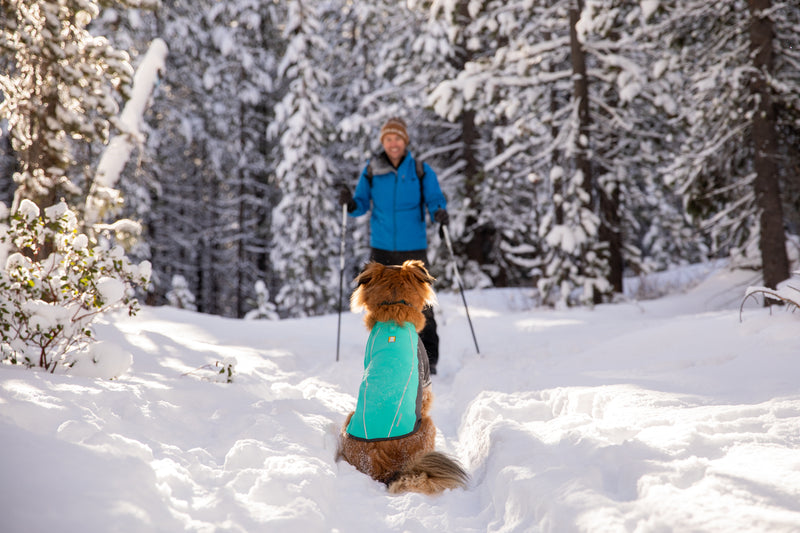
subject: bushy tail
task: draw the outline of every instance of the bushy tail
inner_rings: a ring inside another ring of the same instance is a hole
[[[448,456],[434,450],[422,456],[399,473],[394,479],[387,483],[389,492],[395,494],[406,492],[417,492],[427,494],[433,494],[441,492],[447,489],[465,488],[469,479],[468,474],[458,463]]]

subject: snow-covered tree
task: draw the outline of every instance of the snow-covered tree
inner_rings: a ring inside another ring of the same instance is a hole
[[[677,110],[667,84],[658,77],[664,76],[661,66],[654,67],[662,58],[662,43],[648,40],[645,29],[647,20],[657,3],[633,3],[622,0],[586,0],[578,25],[581,40],[590,60],[589,81],[591,88],[591,119],[590,136],[595,188],[597,192],[597,212],[601,219],[600,239],[609,244],[611,274],[609,280],[620,293],[623,270],[638,272],[663,269],[672,264],[702,259],[702,241],[689,227],[674,191],[665,185],[658,171],[676,147],[673,125]]]
[[[256,299],[255,304],[256,306],[245,314],[244,318],[248,320],[256,320],[260,319],[275,320],[279,318],[275,305],[271,302],[269,292],[265,283],[261,280],[257,280],[255,287]]]
[[[405,110],[399,111],[399,105],[393,104],[402,88],[393,85],[382,76],[382,52],[387,40],[396,38],[396,34],[390,31],[394,12],[406,10],[395,3],[384,0],[372,2],[347,2],[340,0],[330,0],[321,3],[320,9],[323,37],[327,44],[325,57],[319,57],[325,62],[329,78],[323,97],[330,105],[335,132],[326,147],[334,183],[354,189],[356,182],[366,160],[378,146],[376,134],[387,108],[391,107],[396,114],[405,115]],[[353,279],[369,256],[368,221],[364,218],[347,220],[346,247],[348,251],[346,262],[346,279]]]
[[[155,302],[161,302],[175,273],[183,276],[196,296],[199,311],[243,317],[257,279],[273,280],[268,254],[270,211],[275,202],[275,187],[267,182],[273,164],[273,148],[264,135],[272,113],[275,57],[283,47],[274,22],[281,19],[275,3],[242,0],[238,2],[169,2],[158,12],[160,31],[170,46],[170,55],[148,119],[148,139],[140,171],[150,185],[150,209],[142,213],[153,259],[156,288]]]
[[[203,74],[204,89],[213,96],[212,103],[206,107],[206,134],[211,142],[207,146],[207,161],[219,185],[217,202],[218,223],[212,238],[216,259],[215,272],[224,288],[229,305],[224,314],[243,317],[248,307],[248,301],[253,299],[255,283],[271,274],[268,258],[270,237],[270,210],[276,203],[276,187],[268,183],[268,176],[276,164],[270,155],[275,146],[264,136],[275,106],[274,81],[279,54],[283,46],[276,26],[282,15],[275,4],[256,0],[240,0],[236,2],[214,3],[204,18],[211,37],[209,62]]]
[[[483,269],[498,269],[516,284],[533,277],[548,294],[556,287],[568,300],[577,288],[599,295],[611,290],[620,292],[624,268],[635,271],[667,265],[666,250],[682,259],[697,246],[675,243],[673,237],[679,234],[692,241],[671,193],[660,183],[656,171],[669,144],[669,100],[650,88],[648,66],[652,58],[647,42],[638,41],[644,12],[637,4],[612,0],[578,2],[573,0],[533,4],[525,1],[437,2],[446,17],[468,21],[460,30],[469,50],[469,59],[456,77],[443,80],[431,97],[436,111],[454,121],[465,109],[474,111],[483,161],[479,184],[470,203],[479,204],[477,225],[497,227],[494,239],[487,242],[494,260]],[[656,210],[659,216],[641,223]]]
[[[171,289],[172,278],[178,274],[186,280],[200,311],[222,314],[215,306],[213,296],[207,304],[205,294],[216,294],[209,265],[214,265],[210,234],[218,217],[214,205],[218,196],[216,189],[208,186],[213,182],[206,147],[214,142],[207,139],[204,115],[214,100],[202,84],[205,65],[213,61],[206,52],[212,41],[203,20],[211,4],[204,1],[176,1],[165,3],[146,26],[148,35],[158,27],[158,33],[166,42],[170,50],[160,83],[155,91],[153,101],[145,117],[146,139],[139,157],[140,163],[136,169],[127,168],[127,183],[135,184],[136,203],[129,203],[127,207],[138,211],[127,216],[139,216],[144,226],[143,238],[148,244],[147,251],[153,264],[153,294],[149,301],[158,304],[168,303],[166,295]]]
[[[590,292],[602,288],[603,265],[597,233],[599,220],[592,210],[591,177],[580,161],[586,161],[587,134],[581,135],[587,100],[576,97],[572,79],[585,81],[585,75],[578,73],[574,76],[570,53],[568,6],[563,2],[553,6],[532,6],[528,2],[450,2],[455,20],[468,20],[463,39],[470,56],[457,78],[444,81],[433,94],[433,103],[438,112],[453,120],[467,109],[472,110],[477,124],[489,128],[489,137],[483,139],[485,158],[475,202],[479,204],[478,222],[495,228],[493,268],[501,267],[513,284],[527,278],[541,279],[540,288],[549,296],[552,287],[560,288],[565,300],[571,297],[573,287],[587,287]]]
[[[4,23],[0,31],[0,49],[10,60],[9,70],[0,74],[0,89],[4,93],[0,105],[0,116],[7,118],[20,170],[13,177],[18,186],[13,204],[18,207],[22,199],[30,199],[43,208],[52,205],[61,197],[69,199],[80,195],[85,185],[85,178],[74,157],[76,143],[105,142],[115,121],[121,97],[127,96],[133,72],[127,52],[111,47],[106,38],[92,35],[86,28],[101,10],[97,0],[9,0],[3,3]],[[153,4],[152,0],[125,0],[124,5]]]
[[[280,82],[285,86],[285,94],[277,106],[275,120],[268,129],[270,136],[279,140],[280,162],[275,171],[276,181],[282,196],[273,213],[272,230],[274,244],[271,255],[273,266],[280,277],[280,287],[275,297],[280,311],[291,316],[304,316],[331,309],[336,301],[338,243],[340,206],[337,204],[331,163],[327,157],[325,147],[332,132],[332,114],[326,102],[320,99],[331,78],[317,58],[326,56],[327,44],[322,37],[317,3],[307,0],[291,0],[284,29],[287,47],[278,67]]]
[[[673,90],[677,96],[682,135],[681,149],[667,170],[667,177],[683,196],[687,211],[711,237],[713,253],[731,255],[763,268],[765,284],[772,287],[789,276],[783,208],[779,187],[790,187],[798,178],[796,145],[799,117],[800,74],[798,70],[798,8],[790,2],[718,0],[710,2],[692,1],[662,5],[652,18],[655,35],[665,43],[664,63],[669,70],[683,74]]]
[[[490,28],[484,24],[483,14],[491,10],[491,6],[459,0],[454,2],[432,2],[429,7],[430,20],[425,27],[425,33],[416,37],[414,44],[415,54],[426,58],[421,73],[426,103],[444,122],[434,131],[433,148],[441,165],[440,177],[450,205],[454,248],[464,263],[461,269],[469,286],[503,285],[514,282],[514,277],[503,255],[497,253],[498,230],[504,225],[501,212],[491,212],[493,206],[489,195],[484,193],[491,185],[492,175],[485,172],[484,163],[492,157],[489,125],[483,119],[480,105],[461,97],[459,87],[464,76],[491,53],[495,27]],[[456,90],[448,85],[452,81]]]
[[[197,311],[196,299],[193,293],[192,293],[186,280],[183,276],[177,274],[172,277],[171,288],[165,297],[170,306],[182,309],[193,311]]]
[[[169,48],[160,37],[156,23],[159,3],[155,2],[131,9],[118,4],[108,4],[93,21],[89,29],[93,34],[104,35],[115,48],[128,50],[131,56],[131,63],[135,70],[131,98],[126,101],[119,118],[125,125],[125,131],[116,132],[106,147],[97,142],[78,150],[77,159],[86,161],[98,159],[93,176],[95,181],[89,186],[84,203],[92,201],[100,209],[94,212],[84,211],[85,224],[93,218],[102,219],[102,225],[95,228],[95,238],[113,240],[124,245],[130,257],[152,260],[149,236],[143,233],[149,226],[153,210],[152,193],[159,186],[154,177],[145,171],[151,157],[146,151],[150,135],[154,133],[145,118],[152,113],[152,106],[159,101],[163,94],[159,89],[165,72],[164,57],[169,57]]]
[[[119,183],[123,170],[136,146],[142,143],[141,123],[154,86],[163,70],[168,48],[162,39],[154,39],[135,72],[131,95],[119,117],[119,122],[127,131],[113,137],[103,152],[85,198],[83,215],[84,223],[91,232],[100,229],[96,226],[118,213],[123,203],[123,199],[119,189]]]

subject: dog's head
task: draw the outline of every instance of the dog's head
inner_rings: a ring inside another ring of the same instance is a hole
[[[351,297],[351,309],[355,312],[366,310],[364,321],[370,330],[376,322],[394,321],[402,325],[405,321],[414,324],[418,332],[424,327],[425,319],[422,313],[423,307],[436,303],[436,298],[431,286],[434,279],[425,268],[421,260],[409,260],[398,266],[388,266],[373,262],[369,263],[355,280],[358,285]]]

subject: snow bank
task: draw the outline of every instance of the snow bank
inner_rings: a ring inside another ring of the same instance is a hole
[[[483,355],[476,355],[459,295],[439,293],[442,354],[434,384],[438,448],[459,458],[473,476],[468,488],[434,497],[412,494],[390,497],[384,487],[335,459],[338,428],[355,404],[366,337],[360,315],[344,313],[340,363],[334,362],[337,315],[298,320],[239,321],[168,308],[146,308],[132,320],[121,313],[97,326],[98,335],[121,357],[132,355],[130,370],[114,381],[42,373],[15,367],[0,367],[0,424],[5,452],[0,460],[3,525],[10,531],[111,532],[396,531],[594,531],[795,531],[800,520],[800,364],[797,314],[767,311],[754,302],[746,306],[740,323],[738,308],[746,287],[758,284],[751,273],[718,271],[690,290],[656,300],[556,311],[532,308],[523,290],[472,291],[466,296]],[[235,357],[234,383],[217,383],[202,367]]]

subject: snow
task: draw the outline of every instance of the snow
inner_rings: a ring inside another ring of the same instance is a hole
[[[800,520],[800,342],[797,313],[766,310],[749,297],[740,320],[739,307],[748,288],[760,284],[752,271],[691,271],[707,277],[694,287],[651,300],[556,311],[533,307],[524,290],[496,289],[466,292],[482,355],[476,354],[459,294],[441,291],[437,310],[442,352],[438,375],[433,376],[438,448],[457,457],[472,475],[468,488],[432,497],[415,494],[388,496],[385,487],[335,459],[338,429],[355,402],[367,334],[361,316],[347,311],[342,318],[341,361],[335,362],[337,315],[273,321],[234,320],[165,307],[144,307],[134,319],[120,313],[100,321],[94,350],[113,352],[109,364],[134,362],[116,381],[47,373],[0,365],[0,431],[3,443],[0,490],[4,531],[116,532],[389,531],[639,531],[796,531]],[[220,365],[236,363],[233,383],[217,379]],[[90,375],[92,354],[75,369]],[[672,283],[687,270],[661,281]]]
[[[579,244],[583,244],[586,240],[586,234],[580,226],[573,228],[566,225],[554,225],[546,238],[547,244],[554,248],[559,248],[568,253],[574,252]]]
[[[100,341],[88,346],[76,354],[72,355],[73,365],[70,369],[69,373],[76,376],[99,377],[106,379],[121,375],[129,369],[133,362],[131,353],[118,345],[107,341]]]
[[[26,270],[31,263],[30,259],[20,253],[16,252],[7,257],[5,269],[7,271],[11,271],[19,267],[20,267]]]
[[[54,205],[45,208],[45,218],[51,221],[56,221],[63,216],[68,214],[69,209],[65,202],[62,201]],[[74,214],[73,216],[69,218],[74,218]]]
[[[134,76],[130,97],[118,119],[118,124],[125,132],[111,139],[99,162],[90,194],[86,202],[86,212],[87,226],[99,221],[103,205],[107,201],[104,197],[114,198],[116,194],[113,190],[137,142],[141,142],[140,122],[149,102],[151,94],[158,80],[159,73],[164,70],[168,47],[162,39],[157,38],[152,41]]]
[[[19,208],[17,212],[26,221],[30,222],[39,217],[40,213],[39,207],[35,203],[30,200],[26,198],[21,201]]]
[[[97,283],[97,290],[103,301],[107,303],[118,302],[124,297],[126,289],[125,285],[121,280],[109,277],[101,277]]]
[[[659,7],[660,0],[641,0],[640,4],[644,18],[648,20]]]

